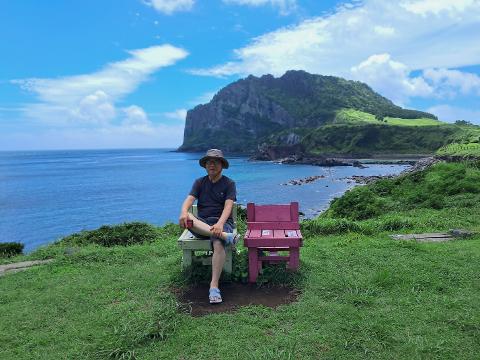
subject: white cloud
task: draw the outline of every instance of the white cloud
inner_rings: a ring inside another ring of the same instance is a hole
[[[108,64],[103,70],[90,74],[79,75],[53,79],[39,79],[35,78],[20,80],[14,80],[13,82],[21,85],[24,89],[36,93],[41,101],[52,103],[76,103],[79,99],[94,93],[99,90],[104,92],[112,98],[117,99],[134,91],[139,84],[147,79],[149,75],[163,67],[169,66],[189,55],[185,50],[168,45],[164,45],[129,51],[127,52],[132,56],[124,61]]]
[[[406,1],[401,3],[401,6],[413,13],[419,15],[426,16],[430,13],[438,15],[443,12],[453,15],[458,12],[463,12],[467,8],[475,4],[476,0],[416,0],[412,1]]]
[[[164,45],[129,51],[130,57],[125,60],[109,64],[99,71],[94,73],[51,79],[40,79],[36,78],[12,81],[24,89],[34,93],[41,102],[25,105],[24,114],[28,117],[40,120],[50,124],[62,125],[103,124],[114,119],[118,112],[114,104],[133,91],[142,83],[147,80],[151,74],[163,67],[171,65],[187,56],[187,51],[168,45]]]
[[[150,127],[151,123],[148,118],[144,110],[140,106],[132,105],[128,107],[122,108],[122,110],[124,117],[122,123],[123,126],[142,127]]]
[[[297,9],[297,0],[223,0],[224,3],[231,4],[240,5],[255,6],[259,6],[270,5],[274,7],[277,7],[282,15],[287,15],[291,13]]]
[[[148,1],[145,1],[146,4],[153,7],[156,11],[170,15],[175,12],[182,11],[188,11],[192,9],[194,5],[195,1],[193,0],[152,0]]]
[[[433,92],[433,88],[427,84],[422,77],[410,77],[410,70],[404,64],[392,60],[389,54],[380,54],[370,56],[367,60],[363,61],[359,65],[352,67],[351,71],[354,79],[367,83],[375,90],[395,103],[402,104],[411,96],[430,96]]]
[[[474,110],[457,107],[452,106],[444,104],[442,105],[434,106],[428,109],[427,108],[427,112],[435,114],[439,119],[444,121],[453,122],[457,120],[465,120],[480,125],[480,110]]]
[[[71,114],[78,118],[84,120],[88,122],[101,123],[109,122],[111,120],[116,117],[116,111],[115,107],[110,98],[106,93],[98,89],[95,93],[88,95],[81,99],[76,110]]]
[[[94,73],[50,79],[25,79],[12,82],[35,94],[39,102],[28,104],[22,109],[26,120],[35,120],[40,129],[35,132],[35,136],[25,133],[12,133],[10,139],[0,139],[3,149],[9,148],[18,149],[18,144],[40,149],[136,147],[174,147],[180,144],[183,133],[183,123],[176,126],[168,126],[151,122],[143,108],[136,105],[118,107],[118,103],[135,90],[142,82],[147,81],[152,74],[161,68],[171,65],[187,56],[186,50],[166,45],[128,51],[130,57],[122,61],[108,64],[102,69]]]
[[[168,118],[176,120],[184,121],[186,120],[187,110],[188,109],[177,109],[176,111],[170,112],[165,113],[164,115]]]
[[[337,75],[349,78],[351,74],[348,70],[375,54],[389,53],[391,58],[406,65],[411,70],[421,70],[431,68],[456,68],[480,63],[480,42],[478,36],[480,9],[480,1],[439,2],[437,7],[433,6],[437,1],[394,2],[394,1],[366,0],[355,6],[341,6],[332,14],[306,20],[294,26],[288,26],[252,39],[250,44],[233,52],[233,60],[210,68],[192,70],[194,74],[217,76],[260,74],[270,73],[278,76],[290,69],[302,69],[314,73]]]
[[[385,36],[391,36],[395,34],[395,30],[393,27],[385,26],[380,26],[378,25],[374,27],[374,30],[377,34]]]
[[[442,69],[427,69],[423,71],[423,77],[435,87],[440,96],[444,95],[452,97],[456,95],[459,92],[465,95],[471,94],[480,95],[480,77],[475,74],[456,70]]]

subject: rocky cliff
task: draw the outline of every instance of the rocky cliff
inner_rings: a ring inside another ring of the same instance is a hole
[[[298,130],[294,133],[288,133],[284,135],[285,144],[295,146],[299,144],[300,140],[298,129],[313,129],[333,121],[338,110],[343,109],[354,109],[374,114],[379,120],[386,116],[406,118],[435,118],[433,115],[413,110],[407,110],[395,105],[389,100],[376,93],[366,84],[330,76],[313,75],[303,71],[288,71],[282,77],[276,78],[271,75],[265,75],[261,77],[250,76],[235,82],[220,90],[208,104],[198,106],[188,111],[184,133],[184,141],[179,151],[202,151],[214,147],[230,152],[253,153],[257,151],[259,146],[270,136],[294,128]]]

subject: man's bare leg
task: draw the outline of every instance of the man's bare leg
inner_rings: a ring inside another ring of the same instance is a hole
[[[193,220],[193,225],[192,230],[196,233],[200,235],[208,236],[212,236],[212,232],[210,230],[211,226],[203,222],[198,219],[192,214],[189,213],[188,216],[190,220]],[[221,239],[223,240],[227,240],[227,234],[226,232],[222,232]]]
[[[219,241],[214,240],[212,244],[213,248],[212,263],[212,277],[210,285],[210,288],[219,288],[219,281],[223,268],[225,262],[226,254],[223,244]],[[197,233],[201,235],[207,236],[211,236],[210,225],[203,222],[198,219],[192,214],[188,213],[189,219],[193,220],[193,225],[192,230]],[[222,232],[222,239],[226,240],[227,237],[226,232]]]
[[[222,243],[217,240],[213,240],[213,247],[214,251],[212,257],[212,277],[210,285],[210,288],[219,288],[219,281],[225,261],[226,255],[225,249]]]

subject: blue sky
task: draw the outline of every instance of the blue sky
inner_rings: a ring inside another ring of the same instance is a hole
[[[311,0],[147,0],[103,1],[23,0],[21,1],[0,1],[0,150],[174,147],[181,145],[186,111],[201,103],[207,103],[216,92],[233,81],[251,74],[259,76],[268,73],[279,76],[289,69],[302,69],[312,73],[338,76],[364,82],[399,105],[431,112],[447,122],[462,119],[480,123],[480,0],[319,1]]]

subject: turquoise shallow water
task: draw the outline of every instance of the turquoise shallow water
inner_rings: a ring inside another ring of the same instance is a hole
[[[77,231],[96,228],[104,224],[115,224],[127,221],[144,221],[159,225],[177,221],[180,206],[195,178],[205,175],[205,170],[198,165],[198,160],[203,154],[171,152],[165,149],[108,150],[0,152],[0,242],[16,241],[24,243],[27,251]],[[325,209],[332,198],[341,194],[354,185],[343,178],[353,175],[375,175],[396,174],[405,169],[405,165],[370,165],[365,169],[346,167],[327,168],[305,165],[284,165],[268,162],[252,162],[243,157],[230,157],[230,168],[223,173],[237,182],[238,203],[286,203],[299,200],[301,210],[308,217],[315,216],[320,210]],[[325,175],[323,179],[302,186],[282,185],[293,179],[298,179],[314,175]]]

